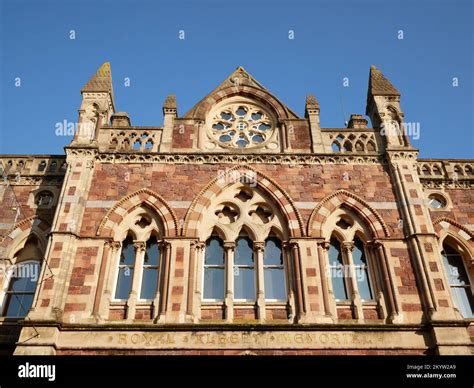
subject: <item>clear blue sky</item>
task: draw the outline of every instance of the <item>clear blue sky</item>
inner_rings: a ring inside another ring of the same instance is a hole
[[[321,126],[342,128],[351,113],[365,113],[368,72],[371,64],[376,64],[400,91],[406,121],[421,123],[420,140],[411,140],[414,146],[420,148],[422,157],[457,158],[474,158],[474,86],[473,69],[474,25],[472,0],[427,1],[330,0],[324,1],[257,0],[149,1],[102,0],[86,1],[1,0],[1,48],[0,153],[61,153],[71,138],[55,136],[55,124],[64,120],[75,122],[81,99],[80,89],[104,61],[111,61],[117,111],[128,111],[134,125],[162,125],[162,104],[167,94],[176,93],[179,114],[183,114],[240,65],[297,113],[303,116],[306,93],[315,93],[321,107]],[[342,88],[343,77],[349,77],[349,88]],[[131,87],[124,87],[124,77],[130,77]],[[452,87],[453,76],[459,79],[459,87]],[[21,77],[21,87],[15,87],[15,77]],[[185,31],[185,40],[179,40],[179,30]],[[288,30],[294,30],[294,40],[288,39]],[[403,30],[404,40],[397,39],[398,30]],[[69,39],[71,29],[75,30],[76,40]]]

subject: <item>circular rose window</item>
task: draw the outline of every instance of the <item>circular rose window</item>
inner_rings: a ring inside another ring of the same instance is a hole
[[[210,136],[221,145],[227,147],[245,149],[264,145],[272,136],[274,132],[274,126],[270,117],[262,108],[248,104],[239,103],[228,105],[218,110],[212,117],[210,125]]]

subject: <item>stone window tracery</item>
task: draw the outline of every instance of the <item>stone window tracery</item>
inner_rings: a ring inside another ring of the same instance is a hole
[[[208,120],[208,135],[215,143],[225,148],[248,149],[261,147],[268,144],[270,148],[276,148],[278,145],[270,140],[274,140],[276,134],[275,123],[270,113],[262,107],[254,104],[249,101],[237,101],[217,107],[212,111]]]
[[[253,303],[276,303],[282,305],[288,302],[287,259],[282,245],[288,234],[283,216],[264,193],[248,185],[236,182],[214,198],[205,214],[207,214],[201,227],[201,241],[206,241],[202,257],[202,299],[203,303],[221,302],[239,305]]]
[[[163,283],[162,278],[163,267],[165,267],[166,243],[163,237],[163,224],[158,215],[145,205],[136,209],[125,218],[116,230],[116,235],[118,247],[114,254],[116,258],[114,262],[115,269],[110,279],[114,306],[125,303],[129,306],[139,304],[143,306],[154,306],[156,316],[160,295],[160,288]]]
[[[329,292],[332,296],[330,303],[336,317],[342,319],[387,319],[386,290],[390,287],[384,283],[383,268],[384,255],[381,243],[374,241],[370,230],[358,214],[348,209],[338,208],[326,219],[326,240],[322,245],[326,252],[325,262],[324,266],[328,280],[327,285]],[[394,306],[390,305],[392,318],[394,313]]]

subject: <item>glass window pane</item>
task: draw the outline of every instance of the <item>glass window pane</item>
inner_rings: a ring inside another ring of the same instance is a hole
[[[336,240],[331,240],[329,251],[329,261],[331,265],[342,265],[343,263],[342,257],[341,254],[340,245],[338,241]]]
[[[123,245],[120,258],[120,264],[125,265],[129,265],[133,266],[135,261],[135,249],[131,240],[127,238],[124,242]]]
[[[205,258],[205,265],[224,265],[224,251],[223,244],[222,240],[218,237],[213,236],[208,239],[206,243]]]
[[[364,246],[361,240],[357,238],[354,241],[354,248],[352,252],[352,256],[354,265],[365,265],[367,264],[364,251]]]
[[[140,298],[143,299],[154,299],[156,295],[156,291],[158,278],[158,269],[154,268],[143,268],[143,275],[141,287],[141,291]]]
[[[20,264],[14,267],[11,275],[9,287],[9,291],[22,292],[35,292],[36,286],[40,271],[40,267],[39,263],[35,262],[25,262],[27,263]]]
[[[356,269],[355,273],[357,281],[359,294],[362,300],[369,300],[373,299],[372,293],[369,280],[368,273],[367,269],[365,269],[361,267],[356,267]]]
[[[33,294],[9,294],[7,300],[7,304],[5,312],[5,316],[10,317],[17,317],[22,318],[26,316],[28,312],[32,305],[33,299]]]
[[[204,275],[204,293],[203,295],[204,299],[209,299],[224,300],[224,268],[205,268]]]
[[[281,241],[278,239],[273,237],[266,240],[264,254],[264,265],[283,265],[283,261],[281,245]]]
[[[443,258],[444,264],[448,275],[449,285],[469,285],[469,279],[465,269],[464,264],[460,255],[458,254],[446,254],[446,249],[443,253]]]
[[[264,272],[265,292],[265,298],[268,299],[286,300],[287,299],[285,283],[285,277],[284,270],[276,268],[266,268]]]
[[[256,295],[255,286],[255,280],[254,269],[242,268],[234,268],[234,295],[235,299],[240,299],[255,300]]]
[[[347,290],[343,276],[344,276],[344,272],[345,271],[342,270],[338,271],[334,271],[332,272],[337,272],[336,277],[333,273],[332,282],[333,290],[335,298],[339,300],[347,300],[348,298]]]
[[[472,295],[471,290],[467,287],[453,287],[452,289],[456,307],[457,307],[462,315],[466,318],[470,318],[474,317],[474,299]]]
[[[147,248],[145,254],[144,260],[144,264],[147,265],[157,266],[159,265],[160,257],[160,250],[158,245],[155,239],[152,239],[147,242]]]
[[[236,244],[234,261],[235,265],[249,265],[253,266],[253,245],[251,240],[247,237],[238,237]]]
[[[332,283],[334,297],[339,300],[348,300],[348,295],[344,278],[345,276],[345,272],[340,247],[339,241],[332,239],[330,244],[329,253],[328,251]]]
[[[133,268],[127,267],[119,268],[118,278],[115,295],[115,299],[128,299],[131,289],[133,276],[133,272],[134,272]]]

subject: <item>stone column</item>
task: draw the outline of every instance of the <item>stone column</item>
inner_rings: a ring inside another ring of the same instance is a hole
[[[104,284],[107,280],[106,277],[106,273],[107,263],[109,259],[110,252],[112,248],[112,241],[107,240],[104,243],[100,265],[100,269],[99,270],[97,286],[95,295],[92,313],[92,317],[95,317],[96,321],[99,322],[103,320],[99,313],[100,306],[100,302],[103,298],[103,290]]]
[[[163,269],[160,278],[161,298],[159,311],[159,317],[157,322],[164,323],[166,319],[166,314],[168,310],[168,306],[169,284],[169,272],[171,256],[172,246],[170,241],[166,240],[162,240],[161,244],[161,248],[163,253],[163,262],[162,266]]]
[[[303,320],[307,312],[305,304],[304,292],[304,288],[301,271],[301,261],[299,251],[299,244],[296,242],[290,242],[289,246],[291,250],[293,259],[293,264],[295,275],[295,282],[296,304],[296,315],[297,321]]]
[[[264,281],[264,250],[265,242],[254,242],[253,245],[254,251],[255,265],[255,269],[257,272],[257,316],[260,321],[265,321],[266,317],[265,306]]]
[[[195,286],[193,290],[192,299],[192,308],[191,313],[193,316],[195,321],[199,320],[201,316],[201,304],[203,289],[203,269],[204,265],[203,260],[203,254],[205,247],[205,242],[197,241],[192,243],[194,245],[195,253],[195,269],[196,277],[194,282]]]
[[[112,293],[116,281],[116,277],[118,265],[118,260],[120,252],[122,247],[122,243],[118,241],[110,241],[110,247],[106,261],[105,278],[104,276],[105,284],[105,288],[102,295],[100,295],[100,300],[98,310],[98,314],[102,319],[108,319],[110,303],[114,296]]]
[[[295,312],[296,308],[295,295],[294,289],[295,291],[294,271],[293,264],[291,258],[291,249],[288,242],[283,242],[282,247],[282,252],[284,260],[285,274],[286,283],[287,287],[287,291],[288,299],[287,306],[289,317],[289,321],[292,322],[295,320]]]
[[[354,242],[343,242],[342,246],[345,257],[345,261],[346,265],[349,265],[349,269],[350,291],[351,299],[353,306],[354,315],[357,320],[362,322],[364,320],[362,302],[358,290],[356,280],[356,276],[353,262],[352,257],[352,251],[354,247]]]
[[[379,240],[375,240],[372,245],[374,249],[375,257],[380,265],[381,272],[382,278],[382,283],[386,293],[386,298],[388,305],[388,321],[391,323],[399,323],[400,316],[399,318],[400,307],[396,298],[396,294],[394,290],[394,286],[390,275],[389,268],[388,260],[383,243]]]
[[[204,247],[204,243],[197,241],[192,241],[190,244],[190,255],[188,273],[187,298],[187,303],[186,314],[194,321],[194,302],[195,296],[198,292],[201,296],[201,290],[196,288],[196,276],[199,271],[196,263],[197,261],[198,267],[201,261],[199,257]]]
[[[133,271],[132,287],[127,303],[127,309],[126,320],[135,320],[136,305],[137,301],[140,297],[140,291],[139,286],[141,282],[141,278],[143,270],[143,264],[146,247],[146,243],[141,241],[134,241],[135,252],[134,273]]]
[[[327,252],[329,249],[329,242],[323,240],[317,242],[317,247],[319,266],[320,273],[322,294],[323,304],[323,311],[325,316],[333,318],[337,318],[335,299],[328,281],[327,260]]]
[[[235,241],[225,241],[224,246],[226,262],[226,266],[225,270],[226,276],[225,295],[225,299],[224,303],[225,307],[225,315],[226,321],[231,322],[233,319],[233,308],[234,286],[234,257]]]

